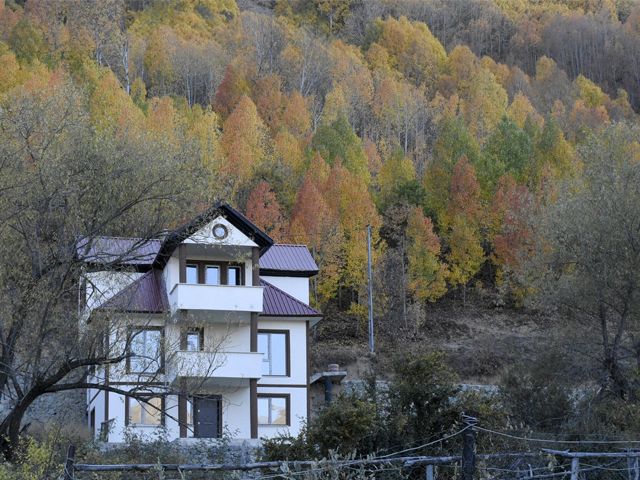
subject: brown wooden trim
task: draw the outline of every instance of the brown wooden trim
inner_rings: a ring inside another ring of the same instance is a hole
[[[180,350],[185,351],[183,350],[187,350],[187,337],[188,329],[185,327],[181,327],[180,330]]]
[[[307,388],[307,384],[289,384],[291,385],[283,384],[265,384],[259,383],[257,388]]]
[[[109,396],[110,392],[106,391],[105,394],[105,403],[104,401],[105,409],[105,417],[104,421],[107,422],[109,421]],[[105,441],[108,441],[108,432],[107,435],[107,440]]]
[[[252,247],[252,286],[259,286],[259,277],[260,273],[259,268],[259,247]]]
[[[179,434],[181,438],[187,438],[187,400],[184,395],[179,395],[178,400],[178,410]]]
[[[291,377],[291,360],[290,337],[290,330],[283,330],[263,329],[259,329],[258,334],[264,333],[265,334],[285,334],[286,361],[286,375],[284,376]],[[279,376],[277,375],[266,375],[262,377],[266,377]]]
[[[257,352],[258,344],[258,323],[259,315],[256,311],[251,313],[250,328],[250,352]]]
[[[258,409],[257,400],[258,396],[257,391],[257,379],[250,379],[250,421],[251,439],[258,439]]]
[[[310,341],[310,323],[308,320],[305,324],[305,347],[306,353],[305,357],[306,363],[306,385],[307,407],[307,416],[306,421],[307,425],[309,424],[311,415],[311,407],[310,384],[310,351],[309,347]]]
[[[179,283],[186,283],[186,244],[180,244],[179,247]]]
[[[131,340],[134,330],[138,330],[142,331],[146,330],[153,331],[161,331],[160,358],[160,370],[156,372],[132,372],[130,368],[130,364],[131,356],[127,357],[126,362],[126,374],[149,374],[153,375],[157,374],[161,374],[165,372],[165,352],[164,346],[165,334],[164,327],[158,326],[141,326],[143,327],[130,326],[128,334],[129,340],[129,345],[131,348]]]
[[[259,393],[256,398],[285,398],[286,402],[286,426],[291,426],[291,394],[265,393]],[[271,426],[274,424],[260,424],[260,426]]]

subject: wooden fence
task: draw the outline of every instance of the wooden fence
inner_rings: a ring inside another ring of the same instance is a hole
[[[183,479],[186,472],[230,472],[269,471],[268,478],[279,476],[287,478],[284,470],[316,472],[330,468],[337,469],[367,466],[373,470],[391,466],[400,469],[424,466],[426,480],[435,480],[434,469],[439,466],[455,466],[460,480],[478,480],[477,463],[514,461],[512,469],[489,468],[485,466],[483,470],[495,470],[502,473],[492,474],[492,478],[519,479],[524,480],[551,479],[582,480],[586,478],[605,478],[601,476],[602,471],[613,471],[610,467],[589,464],[581,465],[581,461],[608,461],[627,460],[626,466],[615,469],[618,478],[629,480],[640,480],[640,451],[600,452],[575,452],[542,448],[536,452],[513,452],[493,454],[476,454],[476,434],[475,427],[477,423],[475,412],[469,412],[461,418],[466,428],[448,437],[462,435],[462,455],[443,457],[417,456],[400,456],[345,460],[299,461],[292,462],[278,461],[237,464],[201,464],[197,465],[177,464],[136,464],[100,465],[74,464],[75,447],[71,445],[68,452],[64,473],[64,480],[78,480],[76,473],[85,472],[91,475],[112,472],[178,472]],[[547,466],[533,468],[527,460],[538,460],[538,465],[544,465],[549,458],[567,460],[569,465],[556,465],[562,471],[554,471]],[[528,465],[528,469],[521,467],[522,463]],[[446,479],[455,478],[447,474]],[[606,478],[614,478],[609,473]],[[282,474],[274,474],[274,470]],[[555,443],[559,441],[548,440]]]

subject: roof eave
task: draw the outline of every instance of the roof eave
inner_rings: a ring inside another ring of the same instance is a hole
[[[260,270],[260,275],[263,276],[289,277],[310,278],[316,276],[320,271],[309,271],[287,270],[261,269]]]

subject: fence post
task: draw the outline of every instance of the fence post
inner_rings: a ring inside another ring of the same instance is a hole
[[[473,480],[476,465],[475,450],[476,433],[473,427],[478,423],[478,413],[473,410],[469,410],[462,413],[461,416],[462,421],[466,428],[462,433],[463,448],[462,451],[462,463],[461,480]]]
[[[64,473],[63,480],[74,480],[74,464],[75,450],[75,446],[71,444],[69,446],[66,460],[64,469]]]
[[[428,464],[426,467],[426,479],[429,480],[434,480],[434,467],[432,464]]]
[[[571,480],[579,480],[579,459],[578,457],[574,457],[572,458],[571,467]]]

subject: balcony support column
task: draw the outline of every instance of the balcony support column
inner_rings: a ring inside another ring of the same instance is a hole
[[[179,248],[179,283],[186,283],[186,244],[180,244],[178,248]]]
[[[257,379],[250,379],[250,412],[251,434],[252,439],[258,439],[258,412],[257,383]],[[250,338],[250,352],[258,352],[258,318],[259,314],[256,312],[252,312],[251,315]],[[252,286],[260,286],[259,271],[259,247],[252,247]]]
[[[251,435],[251,439],[258,439],[258,409],[257,400],[258,402],[257,393],[257,379],[250,379],[250,413]]]
[[[253,247],[252,250],[252,286],[259,286],[259,247]]]

